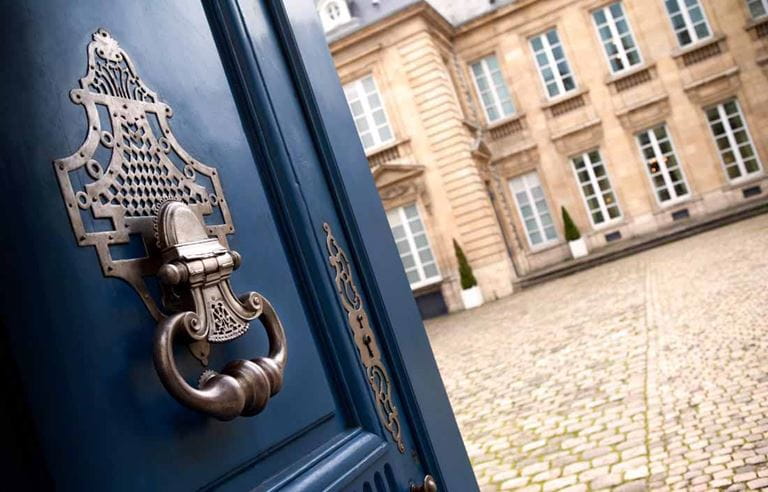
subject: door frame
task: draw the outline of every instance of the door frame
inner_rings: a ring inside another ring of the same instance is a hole
[[[419,450],[426,462],[424,467],[437,479],[440,490],[477,490],[476,481],[443,384],[418,310],[402,267],[368,163],[359,140],[350,136],[357,135],[326,40],[312,2],[308,0],[269,2],[275,26],[295,83],[295,88],[310,126],[316,148],[334,198],[335,206],[346,237],[349,256],[368,304],[370,318],[391,364],[393,380],[403,397],[404,410],[420,439]]]

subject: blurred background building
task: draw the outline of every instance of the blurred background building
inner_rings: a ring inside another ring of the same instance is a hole
[[[525,284],[756,211],[768,201],[765,167],[768,155],[768,0],[429,0],[323,0],[315,3],[413,292],[425,317],[462,308],[453,239],[462,245],[487,300],[503,296]],[[563,228],[562,207],[572,216],[590,251],[588,256],[573,261]]]

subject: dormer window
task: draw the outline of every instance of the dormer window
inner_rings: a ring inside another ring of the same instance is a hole
[[[351,20],[348,6],[345,0],[326,0],[320,3],[318,11],[319,11],[321,22],[325,31],[327,32]]]

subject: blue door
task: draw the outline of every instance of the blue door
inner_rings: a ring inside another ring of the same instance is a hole
[[[20,387],[18,398],[30,430],[17,439],[35,457],[35,477],[11,476],[68,490],[245,490],[472,491],[476,484],[319,27],[311,1],[180,0],[128,2],[39,0],[3,3],[1,17],[0,186],[3,211],[2,294],[0,316],[11,375]]]

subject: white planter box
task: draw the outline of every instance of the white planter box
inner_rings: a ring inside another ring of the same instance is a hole
[[[471,309],[480,306],[484,303],[482,292],[478,286],[475,286],[469,289],[465,289],[461,290],[461,295],[465,310],[466,309]]]
[[[583,236],[577,240],[568,242],[569,247],[573,258],[576,259],[587,255],[588,253],[586,242]]]

